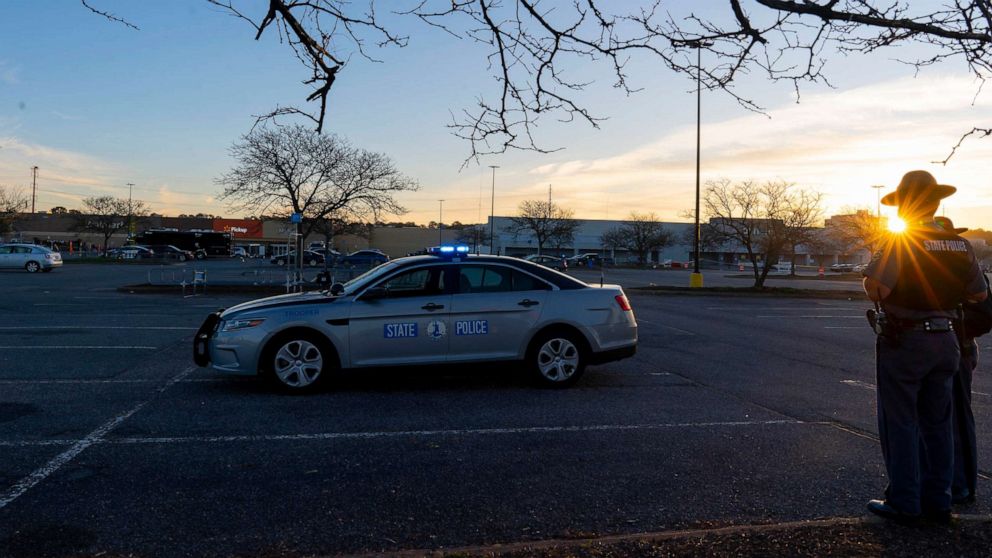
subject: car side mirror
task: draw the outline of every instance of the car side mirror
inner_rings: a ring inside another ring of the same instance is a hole
[[[342,283],[334,283],[330,288],[330,294],[333,296],[338,296],[344,293],[345,288]]]
[[[368,289],[363,293],[361,297],[362,299],[375,300],[385,298],[388,296],[388,288],[381,286],[376,286]]]

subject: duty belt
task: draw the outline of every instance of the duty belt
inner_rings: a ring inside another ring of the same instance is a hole
[[[899,328],[906,331],[919,331],[936,333],[954,331],[953,319],[945,317],[934,317],[918,320],[898,320],[896,323]]]

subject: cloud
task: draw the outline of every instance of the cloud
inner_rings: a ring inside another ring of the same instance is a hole
[[[19,74],[19,68],[8,63],[8,62],[0,60],[0,82],[9,85],[15,85],[20,83]]]
[[[992,186],[987,180],[987,162],[992,156],[992,141],[969,140],[946,167],[931,162],[945,158],[962,133],[992,120],[992,99],[987,95],[975,97],[978,85],[969,78],[939,76],[913,79],[900,79],[842,91],[806,96],[800,104],[790,104],[769,111],[771,118],[754,114],[702,125],[702,181],[717,178],[771,180],[782,179],[825,192],[829,211],[845,206],[875,206],[875,191],[868,188],[873,184],[895,185],[904,172],[917,168],[931,170],[940,180],[959,185],[959,195],[947,201],[948,213],[955,205],[963,209],[990,198]],[[527,183],[520,184],[513,193],[546,192],[548,182],[555,185],[556,199],[574,208],[580,217],[604,219],[606,211],[614,218],[632,211],[654,211],[666,219],[673,219],[694,203],[695,165],[695,126],[686,126],[628,152],[595,159],[575,160],[537,166],[527,171]]]

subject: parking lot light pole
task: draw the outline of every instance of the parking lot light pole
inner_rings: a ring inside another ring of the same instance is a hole
[[[886,186],[884,185],[872,185],[871,188],[875,189],[877,194],[877,199],[876,216],[880,221],[880,190]]]
[[[491,204],[490,227],[490,238],[489,242],[490,246],[490,255],[492,255],[494,251],[495,238],[494,235],[494,212],[495,190],[495,175],[496,169],[501,167],[496,165],[490,165],[492,172],[492,185]]]
[[[697,111],[696,166],[695,189],[694,258],[694,270],[690,276],[690,288],[701,288],[703,284],[703,277],[700,271],[700,174],[701,117],[701,48],[710,46],[714,43],[701,40],[696,40],[685,43],[689,46],[694,46],[697,51]]]
[[[439,237],[439,245],[443,245],[443,202],[446,200],[440,199],[439,202],[439,219],[438,223]]]

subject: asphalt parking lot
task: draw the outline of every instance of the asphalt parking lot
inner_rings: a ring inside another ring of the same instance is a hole
[[[445,370],[387,371],[347,376],[326,391],[307,397],[281,396],[254,379],[225,377],[191,365],[190,339],[206,313],[250,297],[136,295],[115,291],[116,285],[139,281],[146,271],[135,266],[69,265],[51,274],[1,273],[0,324],[0,556],[92,554],[156,556],[342,554],[442,548],[714,526],[862,516],[866,500],[880,495],[886,483],[875,436],[873,342],[863,318],[864,301],[630,295],[641,329],[637,357],[591,369],[574,389],[535,390],[512,366]],[[990,455],[992,388],[982,366],[976,376],[975,410],[982,456]],[[990,512],[988,465],[973,514]]]

